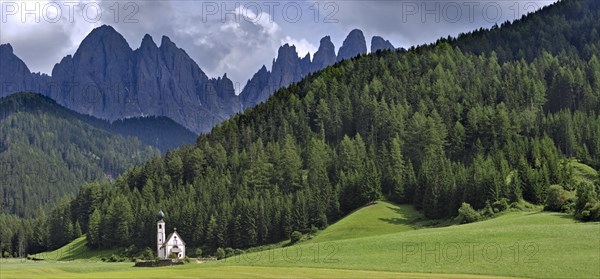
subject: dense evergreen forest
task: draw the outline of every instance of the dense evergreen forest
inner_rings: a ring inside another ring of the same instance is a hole
[[[168,150],[177,148],[187,144],[193,144],[197,137],[197,135],[170,119],[162,116],[134,117],[110,122],[87,115],[81,114],[63,107],[50,98],[37,94],[33,94],[19,93],[2,99],[0,110],[0,120],[13,113],[20,112],[35,112],[41,110],[45,110],[50,111],[54,114],[67,119],[76,119],[95,128],[103,130],[110,133],[127,137],[134,137],[140,140],[144,144],[158,148],[163,154]]]
[[[119,175],[132,165],[141,163],[152,157],[159,156],[159,150],[143,144],[139,140],[116,135],[94,127],[82,121],[72,112],[60,106],[46,97],[35,94],[23,93],[0,99],[0,169],[2,176],[0,183],[1,202],[0,213],[15,214],[21,217],[32,217],[45,206],[53,203],[66,195],[76,193],[84,182],[98,180],[111,179]]]
[[[155,213],[164,210],[168,227],[175,227],[190,247],[201,247],[210,253],[220,247],[245,248],[289,238],[290,232],[323,228],[353,210],[379,198],[412,204],[430,218],[453,218],[464,201],[477,209],[525,200],[537,204],[544,204],[552,186],[577,192],[576,214],[589,219],[600,218],[599,183],[575,183],[567,159],[576,159],[595,168],[600,169],[600,38],[592,36],[598,23],[600,7],[597,2],[572,0],[561,2],[516,22],[405,51],[380,52],[339,63],[278,92],[265,103],[232,118],[199,138],[194,146],[187,146],[129,169],[112,184],[100,182],[84,185],[75,198],[60,203],[50,214],[14,227],[13,231],[23,231],[1,240],[2,250],[14,252],[20,243],[31,251],[57,247],[86,232],[89,245],[95,248],[120,247],[132,244],[139,248],[155,246]],[[552,38],[556,45],[529,38]]]
[[[199,136],[167,117],[147,116],[149,117],[139,117],[117,120],[111,123],[102,121],[102,125],[97,125],[104,129],[113,133],[120,135],[138,138],[142,143],[158,148],[163,155],[168,150],[179,148],[184,145],[193,144]]]

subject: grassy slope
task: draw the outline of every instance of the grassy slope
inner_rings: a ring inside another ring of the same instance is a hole
[[[82,237],[78,238],[70,243],[54,251],[40,253],[38,254],[32,255],[32,258],[45,260],[52,261],[70,261],[76,259],[95,260],[99,260],[103,257],[109,257],[116,252],[113,250],[92,250],[88,249],[86,245],[87,241],[83,235]]]
[[[401,221],[397,226],[400,232],[389,234],[387,224],[378,224],[373,227],[375,231],[383,227],[386,233],[369,237],[340,239],[333,241],[327,241],[336,238],[330,235],[327,229],[310,241],[289,247],[227,259],[226,263],[232,265],[266,266],[289,267],[309,267],[426,273],[473,274],[546,278],[587,278],[600,276],[600,223],[579,223],[566,214],[539,212],[510,212],[497,218],[477,223],[439,228],[430,228],[415,230],[407,229]],[[364,209],[388,211],[388,204],[381,203]],[[412,215],[401,210],[398,213],[399,218]],[[373,211],[367,215],[378,216]],[[424,250],[436,250],[429,254]],[[337,230],[336,224],[329,229]],[[340,226],[346,223],[342,219]]]
[[[398,206],[387,202],[378,202],[377,204],[365,207],[352,213],[336,223],[330,226],[325,230],[319,233],[311,242],[322,242],[364,237],[408,231],[416,229],[415,223],[423,218],[422,214],[409,205],[402,205]]]

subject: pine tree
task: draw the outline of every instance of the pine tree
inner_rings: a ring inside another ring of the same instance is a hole
[[[390,145],[390,149],[388,157],[387,169],[385,171],[386,180],[386,184],[387,191],[384,191],[392,201],[401,202],[405,199],[405,191],[404,187],[405,173],[405,168],[402,156],[401,149],[401,143],[398,137],[394,137]]]
[[[208,223],[205,236],[206,236],[206,240],[205,241],[206,245],[210,248],[211,251],[215,251],[218,246],[217,240],[215,236],[218,232],[217,216],[213,215],[211,215],[211,216]]]
[[[78,221],[77,221],[74,226],[73,230],[73,234],[72,238],[74,239],[80,237],[82,234],[81,226],[80,225]]]

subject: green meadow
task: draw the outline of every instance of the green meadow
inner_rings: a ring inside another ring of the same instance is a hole
[[[342,269],[373,270],[395,272],[465,274],[544,278],[600,278],[600,223],[580,223],[567,214],[536,211],[528,212],[509,212],[492,219],[470,224],[433,228],[419,228],[419,222],[410,222],[419,219],[418,213],[410,208],[379,202],[356,212],[325,230],[312,239],[298,245],[226,259],[227,265],[273,266],[278,267],[324,267]],[[368,219],[372,222],[370,227],[363,227],[363,220]],[[399,232],[392,231],[395,226]]]
[[[471,224],[434,227],[410,206],[396,205],[381,201],[355,212],[312,237],[305,237],[303,241],[295,245],[236,256],[216,262],[199,264],[194,262],[182,266],[155,268],[135,268],[132,263],[103,263],[98,259],[111,251],[86,252],[83,237],[52,253],[36,255],[47,260],[39,261],[22,261],[15,259],[2,261],[0,271],[1,278],[223,278],[462,278],[470,277],[475,278],[523,277],[530,278],[600,278],[600,223],[581,223],[566,214],[542,212],[538,210],[527,212],[518,211],[506,213],[496,218]],[[75,260],[73,255],[86,255]]]

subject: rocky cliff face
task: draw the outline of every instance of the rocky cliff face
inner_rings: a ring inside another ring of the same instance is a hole
[[[312,63],[311,68],[311,72],[318,71],[327,67],[331,65],[335,64],[336,60],[335,46],[331,41],[330,36],[324,36],[320,41],[319,49],[315,52]]]
[[[33,73],[32,74],[24,62],[14,54],[12,46],[9,44],[0,45],[0,97],[3,97],[15,92],[24,91],[29,91],[38,92],[43,89],[50,80],[50,76]]]
[[[298,81],[309,73],[311,65],[310,54],[303,58],[299,58],[295,46],[285,45],[279,48],[277,59],[273,61],[271,72],[267,71],[264,65],[248,82],[240,94],[244,108],[248,108],[264,101],[278,89],[289,85],[294,82]]]
[[[241,101],[244,108],[248,108],[253,106],[253,104],[257,104],[263,101],[271,95],[261,95],[264,93],[269,92],[269,90],[265,90],[265,88],[269,87],[269,83],[270,73],[264,65],[263,65],[259,71],[253,75],[253,76],[247,83],[240,95]]]
[[[132,50],[122,36],[109,26],[102,26],[92,31],[83,41],[75,54],[64,58],[52,71],[52,82],[63,86],[53,86],[45,93],[61,104],[79,112],[110,120],[149,115],[164,116],[168,117],[197,133],[209,131],[213,126],[239,111],[241,107],[238,98],[235,94],[233,84],[226,76],[216,79],[209,79],[194,61],[189,57],[185,51],[179,48],[167,37],[163,36],[160,47],[156,45],[151,36],[147,35],[143,38],[140,48]]]
[[[344,41],[341,47],[338,52],[337,58],[337,62],[348,59],[355,57],[360,54],[366,54],[367,52],[366,43],[365,38],[362,31],[357,29],[353,29],[349,34]]]
[[[396,48],[387,40],[384,40],[382,37],[378,36],[373,36],[371,42],[371,51],[372,53],[376,52],[380,50],[392,50]]]
[[[92,115],[100,118],[112,120],[135,115],[122,115],[126,112],[119,99],[124,98],[133,99],[132,86],[133,74],[131,70],[134,61],[133,52],[124,38],[111,27],[103,26],[92,31],[82,42],[74,55],[63,58],[61,62],[53,68],[52,77],[52,82],[61,86],[51,86],[46,94],[62,105],[81,113]],[[130,93],[125,96],[119,96],[126,93]]]
[[[300,60],[294,46],[284,45],[279,50],[277,59],[273,63],[272,70],[270,73],[264,66],[250,79],[240,95],[243,108],[248,108],[265,101],[278,89],[289,85],[300,80],[309,74],[323,69],[345,59],[353,58],[358,55],[367,53],[366,43],[362,31],[355,29],[350,32],[339,51],[338,55],[335,54],[335,47],[328,35],[321,39],[319,48],[315,54],[311,62],[309,54]],[[384,47],[390,47],[385,42],[390,43],[384,40]]]

